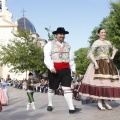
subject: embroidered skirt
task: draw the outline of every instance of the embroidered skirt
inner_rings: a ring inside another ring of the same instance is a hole
[[[86,72],[79,90],[81,95],[86,96],[87,96],[100,99],[115,100],[120,100],[120,83],[118,71],[112,60],[109,61],[105,60],[97,60],[97,61],[99,68],[100,69],[94,69],[94,64],[92,63],[90,63]]]

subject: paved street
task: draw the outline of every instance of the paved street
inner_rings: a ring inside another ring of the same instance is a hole
[[[82,111],[76,114],[71,115],[71,114],[68,113],[68,108],[65,100],[63,96],[61,96],[55,95],[54,100],[54,110],[51,112],[47,112],[46,108],[47,106],[47,94],[43,93],[39,93],[39,92],[34,94],[35,99],[36,103],[36,110],[32,110],[26,111],[26,106],[27,100],[26,91],[17,89],[11,87],[7,89],[9,89],[9,93],[10,101],[8,106],[3,106],[3,112],[0,113],[0,120],[57,120],[55,119],[60,120],[119,120],[120,118],[120,101],[114,101],[109,103],[113,106],[113,110],[109,110],[103,111],[98,110],[96,106],[96,103],[90,104],[81,105],[81,102],[79,101],[74,101],[74,104],[78,107],[82,107]]]

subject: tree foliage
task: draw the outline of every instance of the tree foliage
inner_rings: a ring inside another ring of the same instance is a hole
[[[46,68],[43,61],[44,61],[44,56],[42,48],[37,44],[37,40],[35,40],[35,39],[30,32],[26,31],[18,30],[17,33],[14,33],[14,39],[10,40],[10,42],[6,45],[1,45],[0,54],[0,64],[2,65],[6,65],[13,68],[10,69],[10,72],[22,72],[35,70],[36,71],[40,70],[41,71],[45,71],[46,69]]]
[[[120,0],[116,3],[112,2],[111,5],[111,11],[109,17],[108,15],[107,23],[108,21],[107,34],[108,38],[111,42],[118,50],[118,51],[115,57],[114,61],[118,68],[120,69],[120,63],[119,65],[120,61]]]
[[[55,39],[55,35],[53,35],[51,29],[50,31],[50,26],[49,28],[45,28],[46,32],[47,30],[48,36],[48,41],[51,41]]]
[[[77,74],[81,74],[84,75],[88,66],[90,62],[90,61],[87,57],[87,55],[89,48],[80,48],[79,50],[75,51],[75,58],[76,68]]]

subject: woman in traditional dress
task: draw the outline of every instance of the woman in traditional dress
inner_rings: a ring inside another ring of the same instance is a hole
[[[0,96],[1,104],[4,105],[8,105],[9,99],[8,95],[7,84],[4,79],[1,79],[1,83],[0,87],[1,85],[0,90]]]
[[[88,59],[89,57],[92,61],[89,66],[85,74],[84,78],[80,87],[80,94],[84,96],[88,96],[93,98],[97,98],[98,100],[98,104],[97,104],[99,109],[102,110],[108,109],[110,110],[113,108],[108,104],[108,100],[120,100],[120,83],[118,71],[116,67],[113,62],[114,57],[117,51],[117,49],[109,42],[111,41],[106,40],[106,33],[105,29],[101,28],[98,31],[98,33],[99,39],[94,42],[88,54]],[[112,55],[110,55],[110,48],[112,51]]]

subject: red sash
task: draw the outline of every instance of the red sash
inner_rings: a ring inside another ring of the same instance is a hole
[[[60,63],[54,62],[54,68],[57,70],[61,70],[66,68],[70,68],[70,66],[68,62],[62,62]]]

